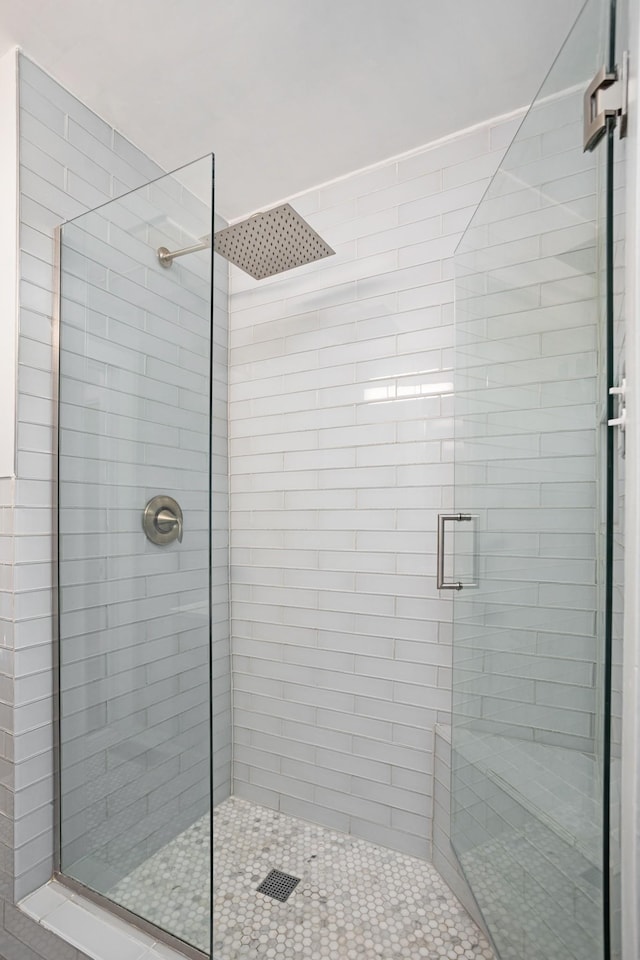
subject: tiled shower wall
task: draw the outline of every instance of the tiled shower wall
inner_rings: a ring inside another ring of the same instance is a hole
[[[15,809],[15,897],[19,897],[50,877],[52,867],[53,829],[51,804],[53,793],[51,742],[52,690],[51,680],[52,430],[51,318],[53,299],[53,230],[61,222],[160,175],[160,168],[23,56],[20,60],[21,258],[19,372],[18,474],[12,519],[15,539],[15,590],[13,615],[14,647],[3,663],[7,704],[15,700],[13,715],[8,709],[2,727],[15,751],[8,794],[3,809],[9,821]],[[225,386],[223,378],[218,388],[217,447],[224,446],[226,425]],[[228,782],[229,722],[217,726],[227,743],[220,746],[227,760],[221,765],[220,783]],[[228,657],[223,627],[219,623],[220,681],[223,685]],[[219,273],[218,320],[224,328],[225,273]],[[216,335],[217,361],[224,357],[225,332],[222,328]],[[226,507],[224,484],[225,469],[218,462],[222,499],[222,516]],[[225,550],[217,554],[217,562],[226,564]],[[217,607],[222,621],[224,604]]]
[[[232,557],[235,793],[270,806],[425,857],[431,853],[433,725],[449,721],[451,700],[451,602],[435,590],[436,517],[452,500],[453,303],[452,254],[518,122],[509,120],[479,128],[294,198],[291,203],[336,250],[337,257],[258,284],[232,268],[230,311],[230,446]]]
[[[12,690],[13,668],[12,657],[13,635],[13,595],[14,573],[13,507],[15,481],[11,478],[1,478],[0,483],[0,635],[1,639],[0,658],[0,766],[2,770],[2,781],[0,785],[0,898],[11,899],[13,888],[13,849],[14,845],[13,804],[14,782],[12,761],[13,755]]]

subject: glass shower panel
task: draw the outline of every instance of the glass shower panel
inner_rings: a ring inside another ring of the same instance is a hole
[[[621,889],[621,839],[620,822],[621,814],[623,662],[624,621],[625,499],[625,453],[624,434],[613,438],[611,490],[611,549],[612,555],[611,600],[611,689],[609,754],[610,792],[610,838],[609,861],[611,934],[611,960],[620,960],[622,954]],[[612,146],[613,158],[613,194],[611,207],[613,239],[612,250],[613,267],[612,278],[610,368],[613,383],[620,384],[625,375],[626,321],[625,277],[625,257],[626,193],[625,178],[627,140],[614,137]],[[616,4],[616,50],[626,49],[629,35],[628,4]],[[617,404],[613,403],[613,414],[617,415]]]
[[[212,233],[213,158],[209,156],[65,224],[61,229],[59,405],[59,800],[61,873],[202,951],[210,951],[210,874],[211,536],[211,439],[212,253],[208,248],[164,268],[156,256],[158,247],[183,248]],[[197,858],[179,854],[197,849]]]
[[[454,597],[452,841],[502,960],[601,960],[604,951],[603,918],[607,894],[603,863],[603,813],[602,692],[605,649],[604,552],[606,425],[604,254],[606,189],[604,145],[585,155],[582,145],[582,100],[587,84],[607,59],[609,2],[592,0],[586,6],[523,123],[462,240],[456,256],[455,512],[470,519],[448,521],[453,545],[445,574],[464,585]]]

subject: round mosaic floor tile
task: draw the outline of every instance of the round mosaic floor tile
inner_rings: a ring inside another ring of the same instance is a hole
[[[458,960],[494,960],[488,943],[430,863],[231,797],[214,811],[214,960]],[[209,818],[205,816],[112,888],[110,897],[143,917],[205,951],[209,951]],[[285,903],[256,890],[272,869],[300,879]]]

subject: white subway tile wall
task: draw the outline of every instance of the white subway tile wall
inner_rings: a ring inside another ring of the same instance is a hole
[[[17,52],[14,47],[0,55],[0,128],[2,132],[0,139],[0,308],[5,319],[15,317],[17,310],[17,256],[18,169],[16,160],[18,149],[17,98]],[[9,478],[15,475],[15,426],[16,412],[17,348],[14,324],[6,321],[0,327],[0,477]]]
[[[451,701],[451,602],[435,589],[436,516],[451,504],[453,476],[453,303],[452,254],[501,157],[500,141],[514,125],[512,120],[482,127],[291,200],[337,252],[334,258],[258,284],[232,267],[230,307],[230,438],[234,716],[234,792],[242,797],[427,858],[431,852],[433,729],[438,721],[449,722]]]
[[[15,482],[12,478],[0,478],[0,768],[2,772],[0,783],[0,897],[4,900],[11,902],[13,894],[14,804],[13,741],[13,681],[14,657],[13,653],[14,623],[14,537],[13,533]]]

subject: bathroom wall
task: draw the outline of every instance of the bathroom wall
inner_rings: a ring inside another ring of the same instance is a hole
[[[2,780],[0,784],[0,898],[10,898],[13,890],[13,800],[14,788],[13,765],[12,681],[13,673],[13,599],[14,575],[13,558],[14,554],[13,521],[14,482],[13,478],[0,478],[0,707],[0,768],[2,772]]]
[[[338,256],[259,284],[232,268],[230,311],[230,452],[232,549],[235,792],[239,795],[421,856],[430,856],[434,724],[449,721],[451,698],[451,601],[435,589],[436,516],[452,504],[453,303],[452,253],[515,129],[516,119],[485,125],[292,199],[292,204],[336,250]]]
[[[21,664],[21,652],[14,649],[15,602],[14,535],[14,507],[16,499],[16,485],[12,476],[0,476],[0,766],[1,772],[0,795],[0,955],[7,960],[86,960],[85,955],[70,944],[62,941],[22,914],[14,905],[14,840],[24,843],[25,832],[31,828],[27,818],[14,828],[15,789],[22,787],[30,772],[25,766],[17,773],[14,763],[14,728],[19,732],[20,714],[13,709],[20,706],[19,696],[24,688],[18,683]],[[2,74],[2,96],[7,93],[7,83],[15,88],[17,81],[17,63],[16,50],[5,55],[0,66]],[[0,296],[2,300],[3,335],[16,339],[15,310],[7,301],[7,289],[3,282]],[[17,144],[17,118],[15,110],[12,115],[3,113],[0,127],[3,147],[13,139]],[[14,407],[3,403],[0,409],[3,431],[10,429],[15,434]],[[14,155],[14,170],[6,172],[17,187],[16,155]],[[13,474],[13,457],[10,464],[5,464],[2,472]],[[16,255],[15,246],[6,252],[8,260]],[[18,229],[14,215],[14,230]],[[14,387],[16,368],[12,377]],[[3,221],[3,229],[10,225]],[[8,184],[3,179],[3,190]]]
[[[20,187],[21,195],[20,252],[20,312],[18,428],[18,475],[12,520],[15,534],[14,598],[15,666],[7,671],[16,705],[13,712],[15,760],[13,765],[15,817],[15,893],[18,898],[51,876],[53,831],[51,800],[53,795],[52,761],[51,584],[52,528],[51,497],[53,435],[52,430],[51,318],[53,303],[53,231],[57,224],[160,175],[159,168],[25,57],[20,58]],[[220,704],[228,703],[228,652],[224,620],[225,597],[217,597]],[[217,454],[225,442],[224,375],[220,373],[225,334],[223,329],[216,333],[219,414],[214,425]],[[220,783],[229,782],[228,718],[216,725],[220,735]],[[225,512],[224,465],[218,457],[215,476],[221,478],[221,517]],[[218,310],[225,304],[225,269],[218,273]],[[87,660],[76,664],[91,679],[91,644],[87,644]],[[11,717],[2,728],[11,733]],[[216,317],[224,329],[224,313]],[[217,552],[218,565],[227,559]]]
[[[13,828],[12,813],[13,772],[12,767],[12,678],[14,557],[13,530],[15,423],[15,402],[17,371],[15,352],[17,339],[15,325],[17,290],[17,251],[16,247],[18,198],[17,153],[17,63],[15,50],[0,58],[0,315],[0,489],[0,781],[0,898],[6,897],[12,889]]]
[[[16,161],[17,153],[17,78],[15,66],[15,52],[11,51],[0,58],[0,160],[0,307],[4,316],[13,317],[16,313],[17,287],[17,242],[18,174]],[[0,477],[13,477],[15,469],[16,338],[16,333],[12,323],[3,323],[0,327],[0,440]]]

